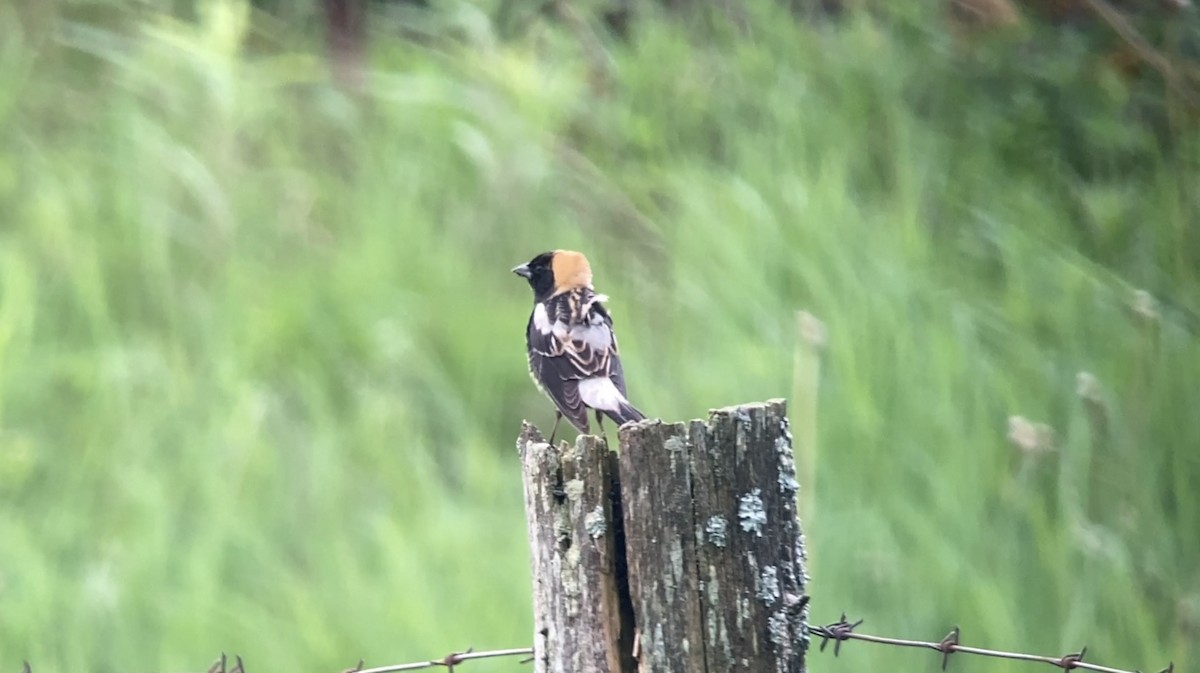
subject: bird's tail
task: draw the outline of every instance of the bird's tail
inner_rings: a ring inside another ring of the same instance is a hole
[[[606,410],[603,412],[619,426],[625,423],[643,420],[647,417],[643,413],[627,401],[622,400],[615,411]]]

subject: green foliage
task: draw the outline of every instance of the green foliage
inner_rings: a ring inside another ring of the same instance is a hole
[[[965,54],[928,24],[851,17],[836,25],[804,26],[769,8],[747,16],[745,34],[642,15],[629,45],[611,45],[610,89],[593,90],[598,65],[573,30],[540,19],[500,41],[485,10],[453,3],[426,20],[424,44],[402,41],[384,8],[373,23],[370,74],[361,97],[331,85],[319,37],[232,0],[215,0],[179,18],[144,3],[90,17],[88,4],[0,21],[0,652],[0,671],[30,659],[36,671],[196,670],[221,651],[242,653],[250,670],[338,671],[362,657],[374,664],[417,659],[468,646],[523,646],[530,641],[527,554],[514,438],[522,417],[547,425],[552,412],[527,379],[522,348],[529,292],[507,269],[547,248],[587,250],[618,323],[633,400],[652,415],[675,419],[703,416],[707,408],[789,394],[795,309],[809,309],[828,326],[820,392],[817,512],[807,523],[817,621],[848,611],[882,632],[935,638],[957,623],[970,643],[1057,653],[1088,643],[1096,661],[1131,668],[1194,664],[1200,624],[1199,379],[1200,255],[1195,138],[1177,133],[1169,149],[1127,117],[1128,98],[1066,47],[1032,64],[1006,46]],[[934,666],[927,656],[851,646],[829,671]],[[1028,435],[1012,415],[1046,423],[1054,432]],[[956,661],[969,670],[1021,669],[1021,664]],[[1162,301],[1134,305],[1136,288]]]

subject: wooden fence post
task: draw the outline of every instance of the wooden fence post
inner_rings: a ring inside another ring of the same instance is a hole
[[[711,411],[709,420],[675,424],[647,421],[621,427],[619,460],[598,437],[581,437],[573,448],[548,446],[534,427],[525,425],[518,443],[522,457],[533,570],[536,672],[711,673],[736,670],[801,673],[807,644],[804,548],[794,502],[797,490],[785,402],[773,401]]]
[[[632,620],[628,614],[628,591],[624,584],[624,566],[620,522],[620,502],[616,497],[616,458],[601,438],[581,435],[573,447],[552,447],[544,442],[538,429],[526,422],[518,442],[523,464],[525,499],[533,575],[535,672],[540,673],[562,673],[627,670],[632,658]]]

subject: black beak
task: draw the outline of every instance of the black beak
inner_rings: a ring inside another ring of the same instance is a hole
[[[531,275],[530,271],[527,264],[522,264],[512,269],[513,273],[524,278],[529,279]]]

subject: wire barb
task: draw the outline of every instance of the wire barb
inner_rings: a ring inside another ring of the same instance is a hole
[[[811,631],[823,639],[819,649],[823,651],[830,640],[834,640],[834,657],[839,656],[842,642],[854,636],[853,630],[864,622],[861,619],[853,623],[847,621],[844,611],[838,621],[824,626],[813,627]]]
[[[956,651],[955,647],[959,646],[960,630],[956,625],[939,643],[939,648],[942,654],[942,659],[941,670],[946,671],[948,664],[950,655]]]
[[[436,663],[445,667],[452,673],[456,665],[464,661],[464,656],[473,653],[474,649],[473,647],[469,647],[468,649],[462,652],[448,654],[440,661]]]
[[[1077,653],[1064,655],[1059,661],[1059,666],[1067,671],[1077,667],[1083,660],[1083,658],[1086,653],[1087,647],[1085,646]]]

